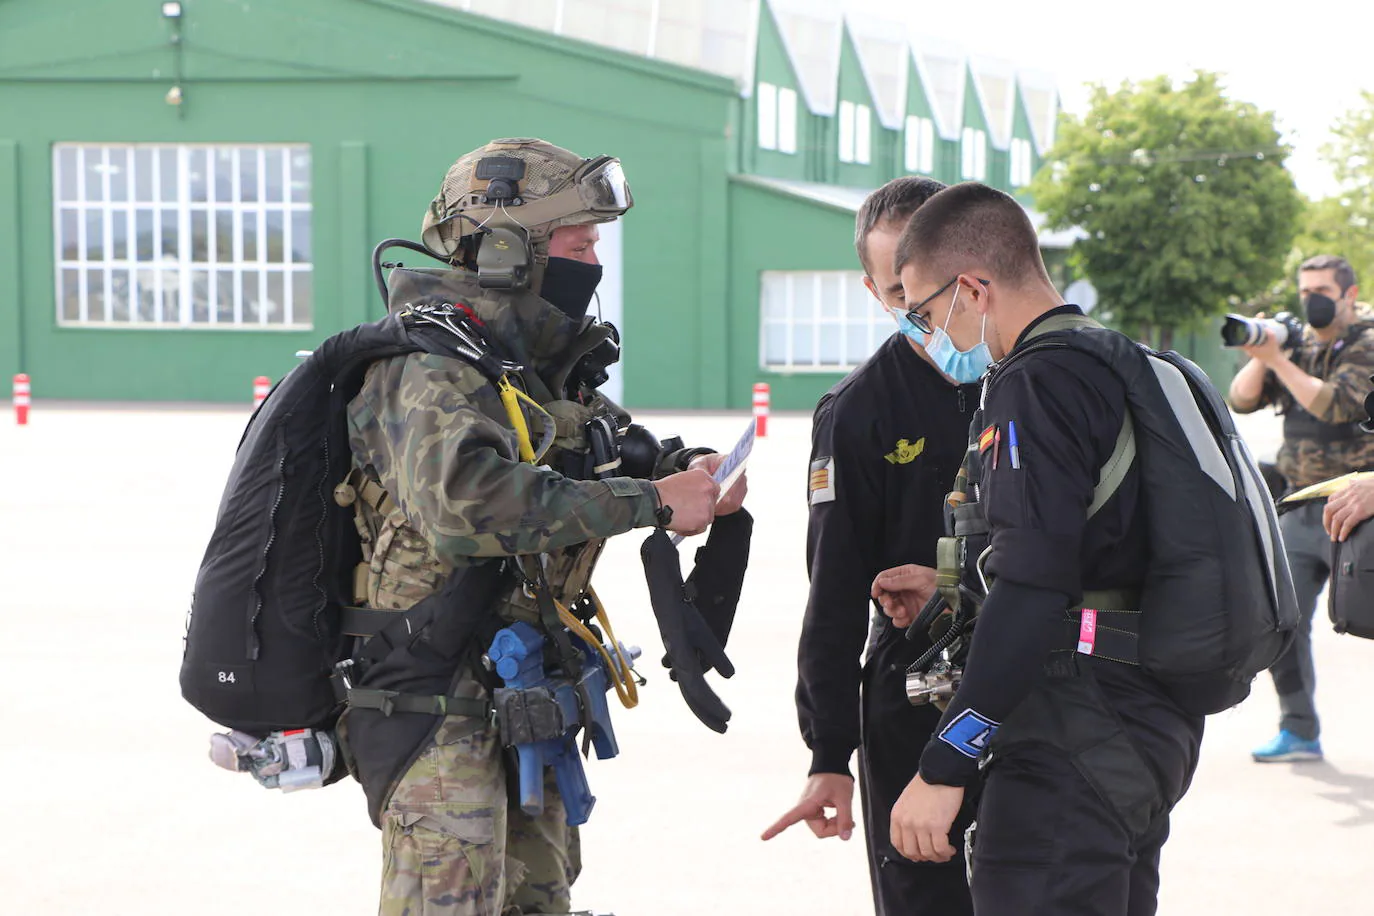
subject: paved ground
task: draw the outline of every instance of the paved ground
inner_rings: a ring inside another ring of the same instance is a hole
[[[0,660],[0,914],[233,914],[266,912],[364,914],[374,911],[378,835],[367,821],[360,790],[352,783],[284,797],[211,766],[204,753],[212,726],[179,699],[176,677],[192,583],[246,410],[45,408],[40,402],[28,428],[0,425],[0,559],[8,588],[0,605],[7,641]],[[871,912],[860,840],[817,842],[801,827],[766,845],[756,836],[798,794],[807,766],[792,707],[795,644],[805,595],[803,554],[808,417],[776,417],[752,464],[750,502],[759,522],[750,575],[730,651],[741,673],[718,688],[735,713],[728,735],[717,736],[695,722],[666,677],[653,673],[641,707],[616,718],[623,757],[588,767],[599,805],[585,835],[586,870],[576,902],[631,916],[672,916],[703,913],[838,916]],[[1261,768],[1248,760],[1248,748],[1272,733],[1277,707],[1264,681],[1250,701],[1210,722],[1201,772],[1178,813],[1164,863],[1163,914],[1285,914],[1331,909],[1367,914],[1374,830],[1374,736],[1362,698],[1374,687],[1374,645],[1335,635],[1322,623],[1316,640],[1329,763]],[[629,536],[611,549],[596,579],[623,636],[656,658],[658,648],[635,551],[640,538]],[[740,414],[650,418],[651,428],[721,445],[733,440],[746,421]],[[1257,454],[1273,454],[1276,429],[1265,419],[1246,426]]]

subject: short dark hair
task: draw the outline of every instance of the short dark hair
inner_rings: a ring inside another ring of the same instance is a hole
[[[869,271],[867,244],[868,236],[880,223],[897,222],[904,225],[914,212],[933,196],[946,188],[945,184],[929,178],[910,176],[892,180],[868,195],[857,211],[855,231],[855,248],[865,271]]]
[[[1306,260],[1299,266],[1299,272],[1318,270],[1335,270],[1335,278],[1343,293],[1357,283],[1356,275],[1348,261],[1344,258],[1332,255],[1317,255]]]
[[[962,182],[937,193],[912,216],[898,243],[894,268],[898,272],[918,258],[940,277],[951,277],[977,266],[990,272],[993,279],[1016,283],[1035,277],[1047,278],[1035,230],[1023,207],[1008,194],[977,182]]]

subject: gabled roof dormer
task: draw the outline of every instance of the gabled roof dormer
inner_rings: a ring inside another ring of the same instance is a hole
[[[843,17],[839,5],[830,0],[766,0],[798,80],[803,97],[809,110],[814,114],[833,115],[836,110],[838,76],[843,26]]]

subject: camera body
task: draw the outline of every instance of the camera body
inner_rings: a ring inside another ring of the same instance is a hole
[[[1272,336],[1278,341],[1280,348],[1295,349],[1302,339],[1304,326],[1302,320],[1288,312],[1282,312],[1271,319],[1258,319],[1231,313],[1226,315],[1220,332],[1224,347],[1235,348],[1259,345]]]

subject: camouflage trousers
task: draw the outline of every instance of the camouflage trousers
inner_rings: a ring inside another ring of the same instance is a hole
[[[440,727],[433,740],[399,782],[382,814],[383,872],[379,916],[519,916],[570,911],[570,888],[581,870],[578,830],[566,825],[564,808],[550,770],[546,775],[544,811],[536,818],[509,804],[499,733],[489,722],[449,716]],[[480,695],[483,689],[473,679],[454,692],[460,695]]]

